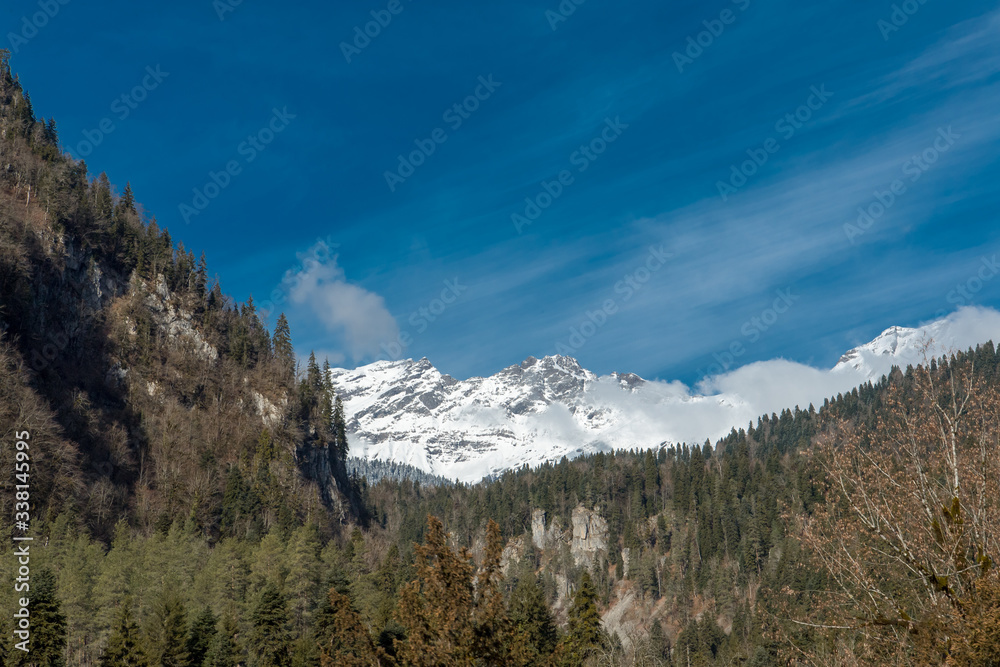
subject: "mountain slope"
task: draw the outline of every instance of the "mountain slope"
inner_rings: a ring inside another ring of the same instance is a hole
[[[302,383],[296,381],[290,331],[273,341],[251,302],[236,305],[209,276],[207,266],[144,213],[128,185],[119,195],[104,173],[93,179],[83,162],[61,153],[54,120],[36,119],[29,97],[9,68],[9,52],[0,49],[0,284],[0,435],[10,442],[14,432],[30,432],[33,518],[49,522],[64,513],[101,539],[110,539],[123,518],[141,530],[165,529],[177,521],[213,537],[258,534],[308,515],[324,525],[361,514],[339,452],[330,449],[329,389],[321,384],[319,367]],[[13,517],[13,477],[0,482],[0,514]],[[0,466],[14,471],[14,449],[0,447]]]
[[[871,342],[847,352],[832,370],[823,371],[781,360],[755,363],[704,384],[704,394],[696,394],[683,384],[645,380],[633,374],[594,375],[569,356],[532,357],[486,378],[476,377],[461,381],[439,372],[427,359],[377,362],[354,370],[332,369],[331,382],[345,404],[353,456],[404,463],[447,478],[471,482],[505,470],[610,449],[653,448],[668,443],[712,441],[764,414],[814,403],[880,377],[896,366],[914,365],[956,349],[965,349],[995,338],[1000,329],[1000,312],[968,308],[915,330],[892,326]]]

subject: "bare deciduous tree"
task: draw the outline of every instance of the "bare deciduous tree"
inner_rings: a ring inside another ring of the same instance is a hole
[[[814,597],[818,603],[809,619],[791,621],[822,641],[793,649],[801,657],[820,664],[982,664],[971,659],[970,647],[993,660],[1000,642],[982,652],[992,633],[983,634],[984,612],[996,590],[995,560],[1000,547],[1000,392],[977,377],[971,363],[960,365],[952,362],[928,369],[922,367],[891,386],[883,415],[869,428],[843,422],[817,446],[816,460],[826,474],[826,502],[801,523],[803,542],[827,575],[829,590]]]

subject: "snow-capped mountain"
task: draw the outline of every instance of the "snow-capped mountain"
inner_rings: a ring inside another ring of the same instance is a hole
[[[876,379],[887,373],[894,365],[904,368],[908,365],[916,366],[955,350],[964,350],[990,340],[1000,341],[994,316],[996,311],[974,308],[965,308],[948,318],[938,320],[918,328],[890,327],[871,342],[853,349],[842,356],[834,370],[840,372],[851,369],[867,379]]]
[[[1000,312],[966,307],[949,317],[916,329],[892,327],[870,342],[847,352],[833,369],[825,371],[782,360],[758,362],[702,383],[697,394],[681,382],[647,381],[629,372],[598,377],[567,356],[532,357],[486,378],[476,377],[461,381],[439,372],[428,360],[381,361],[352,370],[332,369],[332,384],[345,403],[352,456],[405,463],[446,478],[472,482],[504,470],[599,450],[656,447],[664,443],[696,443],[715,439],[766,414],[798,405],[804,407],[884,375],[895,365],[904,366],[1000,337]]]

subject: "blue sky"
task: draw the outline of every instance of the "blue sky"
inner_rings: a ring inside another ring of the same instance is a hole
[[[468,3],[426,0],[294,4],[224,0],[149,3],[9,0],[3,7],[4,42],[39,114],[56,118],[64,148],[121,186],[130,180],[139,202],[189,248],[205,252],[228,293],[288,312],[299,352],[314,348],[339,365],[353,366],[381,356],[425,357],[456,378],[488,374],[523,359],[568,350],[594,372],[631,371],[646,377],[694,382],[707,372],[777,357],[829,368],[845,350],[894,325],[914,326],[969,304],[1000,306],[1000,279],[976,279],[981,266],[999,252],[1000,10],[995,2],[912,1],[895,12],[892,2],[601,2],[556,2]],[[421,146],[422,164],[387,183],[386,173]],[[195,216],[189,211],[213,174],[224,184]],[[386,24],[346,52],[375,12]],[[526,225],[526,198],[548,206]],[[883,214],[858,227],[859,206],[877,213]],[[730,180],[734,166],[752,175]]]

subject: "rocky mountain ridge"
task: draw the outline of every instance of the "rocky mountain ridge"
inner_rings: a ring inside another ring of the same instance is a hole
[[[345,403],[352,456],[403,463],[442,477],[470,482],[511,469],[591,452],[637,448],[656,448],[665,444],[714,440],[764,414],[814,403],[881,377],[895,366],[917,365],[931,358],[987,342],[1000,333],[1000,313],[968,307],[947,318],[916,328],[890,327],[873,340],[844,354],[833,369],[822,371],[784,361],[760,362],[722,377],[714,389],[697,394],[679,382],[648,381],[630,372],[598,376],[567,356],[530,357],[491,376],[458,380],[437,370],[427,359],[382,361],[354,369],[332,369],[331,382]],[[752,387],[781,383],[785,375],[800,380],[798,385],[764,402]],[[765,379],[738,386],[729,380],[751,372]]]

